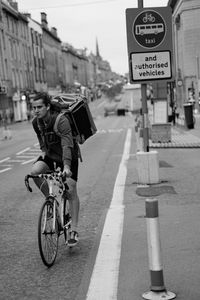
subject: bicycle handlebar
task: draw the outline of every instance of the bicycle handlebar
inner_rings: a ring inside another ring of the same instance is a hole
[[[65,191],[69,189],[68,185],[66,181],[66,175],[59,171],[50,171],[43,174],[39,174],[35,175],[29,174],[26,175],[24,181],[25,179],[25,185],[28,191],[31,192],[32,192],[32,189],[29,183],[29,178],[33,178],[31,179],[38,178],[43,178],[47,180],[47,179],[51,180],[55,180],[59,182],[61,180],[64,186],[64,188],[63,190]]]

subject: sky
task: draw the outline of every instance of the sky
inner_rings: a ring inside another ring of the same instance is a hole
[[[126,18],[125,14],[126,8],[138,8],[138,0],[55,0],[16,0],[18,3],[19,12],[30,12],[32,18],[40,23],[41,19],[40,12],[45,12],[47,15],[47,19],[49,28],[56,27],[58,35],[62,42],[66,42],[79,49],[87,48],[87,54],[91,52],[96,53],[96,40],[98,41],[99,51],[102,59],[108,61],[110,64],[112,71],[122,75],[128,72],[128,55],[127,48],[126,25]],[[154,7],[167,6],[168,0],[143,0],[143,7]]]

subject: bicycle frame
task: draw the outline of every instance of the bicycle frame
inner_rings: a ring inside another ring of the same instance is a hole
[[[58,212],[58,216],[59,220],[61,223],[62,228],[64,227],[63,210],[63,201],[67,201],[63,199],[63,195],[66,191],[68,188],[68,187],[67,183],[63,183],[63,182],[60,177],[59,179],[54,177],[53,172],[48,174],[31,175],[27,175],[25,178],[25,184],[27,188],[31,193],[32,191],[32,190],[29,184],[29,178],[44,178],[48,184],[49,188],[49,195],[46,199],[46,201],[49,200],[53,202],[53,229],[55,233],[56,227],[56,221],[57,217],[56,215]],[[59,203],[57,199],[57,195],[55,194],[54,194],[54,184],[55,184],[59,187],[61,196],[61,208],[59,211]],[[44,228],[47,220],[47,211],[46,213],[44,225]],[[58,173],[54,173],[57,174],[58,176]]]
[[[57,255],[58,247],[58,240],[60,235],[63,234],[64,236],[65,244],[67,245],[69,231],[71,226],[71,217],[69,213],[68,209],[66,209],[67,205],[67,194],[68,186],[61,172],[49,172],[48,174],[30,175],[28,174],[25,178],[25,184],[28,190],[32,193],[32,190],[29,184],[29,178],[43,178],[47,182],[49,189],[49,194],[42,206],[40,210],[38,222],[38,243],[40,255],[44,264],[48,267],[50,267],[53,265]],[[55,185],[58,189],[57,192],[54,188]],[[60,202],[58,198],[60,194]]]

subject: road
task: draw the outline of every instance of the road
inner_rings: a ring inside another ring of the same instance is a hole
[[[66,248],[61,237],[58,256],[53,267],[49,270],[43,265],[39,255],[37,243],[37,220],[40,207],[43,201],[40,192],[34,188],[32,194],[28,193],[24,186],[24,176],[29,172],[33,158],[39,154],[37,141],[32,132],[31,125],[27,123],[17,124],[12,128],[14,139],[6,141],[0,141],[0,225],[1,232],[0,249],[0,299],[31,299],[103,300],[101,299],[135,300],[142,299],[142,294],[149,289],[150,283],[146,238],[145,208],[144,201],[147,197],[156,197],[159,201],[162,254],[164,270],[164,277],[167,290],[177,293],[177,299],[186,300],[195,300],[200,298],[199,285],[199,266],[198,262],[200,258],[199,238],[200,176],[199,148],[188,148],[158,149],[159,159],[159,171],[160,181],[158,185],[143,187],[138,185],[135,138],[134,131],[134,117],[129,115],[118,117],[114,115],[103,118],[104,98],[91,105],[93,113],[98,130],[97,134],[81,146],[84,162],[80,164],[79,181],[78,188],[81,201],[80,221],[79,226],[80,242],[71,252]],[[130,155],[123,159],[128,134],[131,130],[131,140]],[[198,117],[196,128],[188,132],[200,138],[200,117]],[[110,247],[104,247],[104,242],[115,236],[116,230],[120,234],[120,238],[110,242]],[[106,262],[107,257],[109,263],[101,265],[102,261]],[[112,266],[113,258],[117,264]],[[117,214],[112,215],[113,210]],[[115,220],[116,215],[120,218]]]
[[[58,257],[54,266],[49,270],[43,265],[39,255],[37,243],[37,223],[39,210],[43,200],[40,193],[35,187],[32,194],[27,192],[24,185],[24,177],[30,170],[32,161],[40,154],[36,138],[29,123],[18,124],[12,128],[13,139],[0,142],[0,187],[1,195],[0,208],[1,240],[0,244],[1,262],[1,280],[0,299],[75,299],[87,264],[92,265],[91,252],[102,229],[102,223],[111,200],[114,184],[122,154],[128,128],[134,128],[133,116],[128,115],[124,117],[111,116],[106,118],[103,117],[103,108],[104,102],[102,98],[94,108],[95,122],[98,129],[97,134],[81,146],[83,161],[80,165],[78,189],[81,201],[80,219],[79,226],[80,242],[75,249],[69,251],[65,246],[61,238]]]

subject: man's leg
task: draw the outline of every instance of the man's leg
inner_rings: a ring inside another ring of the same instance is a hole
[[[69,195],[69,206],[70,212],[72,219],[72,231],[77,231],[78,224],[79,210],[80,205],[79,198],[77,192],[77,185],[76,181],[71,178],[70,178],[66,180],[69,187],[69,191],[68,189]]]
[[[42,161],[37,161],[33,164],[31,173],[32,175],[36,175],[40,174],[45,173],[50,170],[46,163]],[[49,193],[49,190],[48,185],[45,179],[40,178],[36,178],[34,179],[33,179],[38,188],[40,189],[43,194],[44,194],[45,198],[48,197]]]

